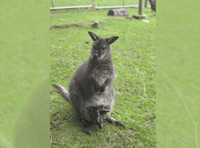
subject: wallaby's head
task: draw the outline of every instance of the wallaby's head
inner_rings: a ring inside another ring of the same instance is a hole
[[[90,57],[95,60],[103,59],[107,57],[110,53],[110,45],[116,41],[119,37],[118,36],[114,36],[109,38],[102,38],[93,33],[89,31],[90,32],[88,32],[90,36],[94,42],[92,45]]]

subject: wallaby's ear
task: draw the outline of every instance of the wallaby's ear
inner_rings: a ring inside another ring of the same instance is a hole
[[[112,36],[114,37],[106,38],[106,42],[109,44],[111,44],[115,42],[119,37],[117,36]]]
[[[99,37],[95,34],[92,32],[88,31],[89,34],[93,41],[95,41],[99,39]]]

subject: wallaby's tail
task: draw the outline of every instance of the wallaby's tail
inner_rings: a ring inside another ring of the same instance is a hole
[[[52,86],[58,89],[59,91],[60,89],[60,93],[61,92],[64,99],[70,103],[71,103],[71,101],[69,97],[69,94],[66,89],[62,86],[58,84],[55,84],[55,82]]]

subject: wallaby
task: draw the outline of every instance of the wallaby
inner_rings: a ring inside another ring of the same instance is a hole
[[[91,131],[89,128],[89,124],[96,122],[99,128],[103,128],[103,120],[105,119],[110,122],[125,127],[124,124],[110,117],[111,112],[113,107],[115,103],[115,92],[113,86],[113,82],[115,75],[115,71],[114,66],[112,60],[110,49],[110,45],[115,42],[118,38],[118,36],[114,36],[109,38],[102,38],[91,32],[88,32],[93,41],[89,59],[78,68],[70,82],[69,87],[69,94],[65,88],[58,84],[53,84],[53,86],[60,90],[65,100],[71,103],[77,112],[78,114],[79,121],[82,126],[83,130],[91,136]]]

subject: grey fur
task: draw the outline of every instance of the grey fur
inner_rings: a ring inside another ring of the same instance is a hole
[[[62,94],[64,99],[70,103],[72,104],[70,98],[69,99],[69,94],[66,89],[62,86],[58,84],[54,84],[51,86],[53,86],[59,90],[60,90],[60,91]]]
[[[103,120],[108,118],[109,121],[110,115],[115,103],[115,93],[113,85],[113,81],[115,74],[115,70],[114,68],[110,51],[110,45],[119,38],[116,36],[109,38],[102,38],[98,36],[91,32],[88,32],[94,42],[92,46],[89,59],[78,68],[70,82],[69,87],[69,94],[62,86],[58,84],[53,84],[53,86],[60,90],[65,100],[71,103],[77,112],[78,114],[79,121],[82,126],[84,131],[90,135],[91,135],[91,131],[89,128],[90,123],[96,122],[99,127],[103,129]],[[120,121],[113,120],[111,121],[116,122]]]

